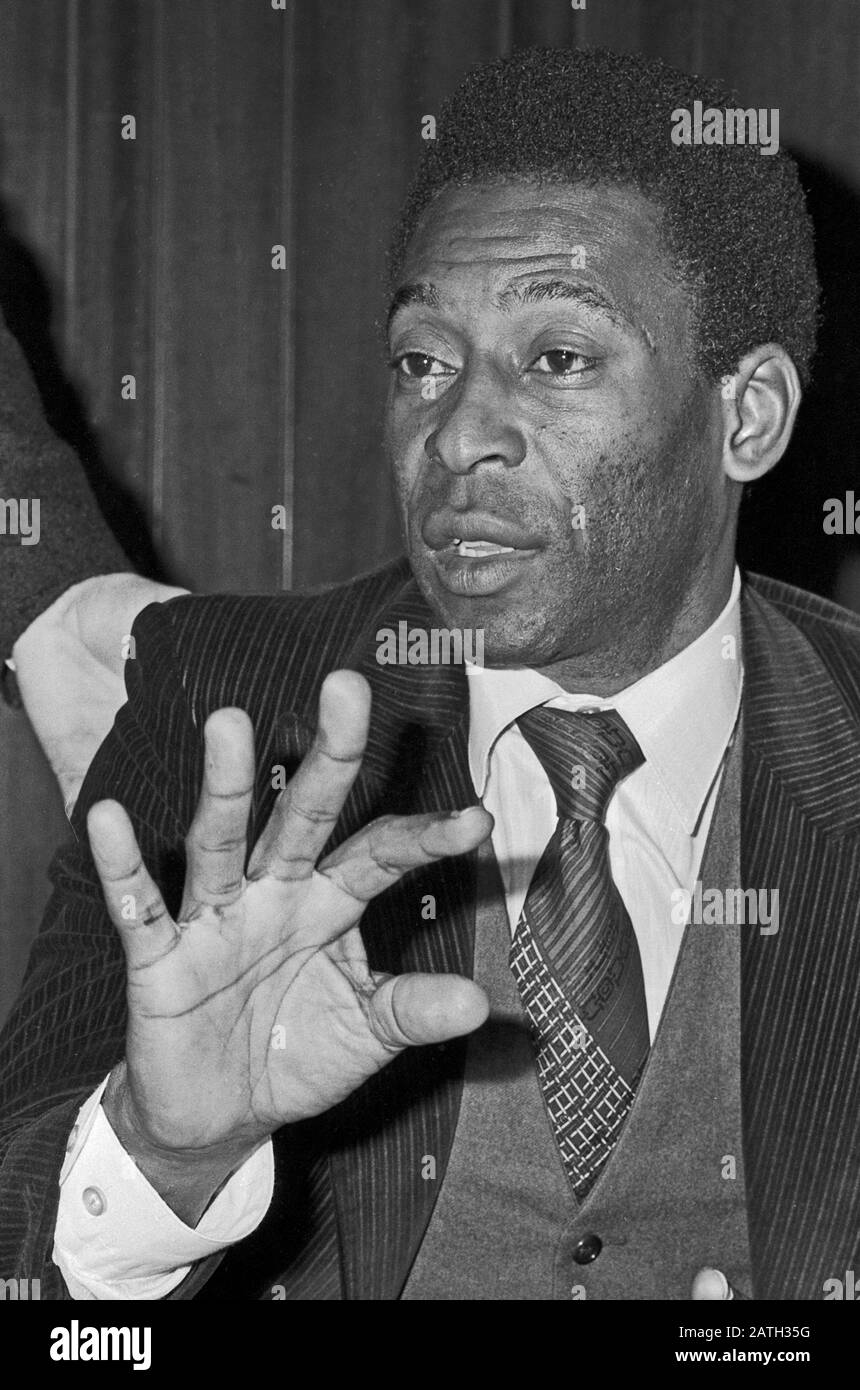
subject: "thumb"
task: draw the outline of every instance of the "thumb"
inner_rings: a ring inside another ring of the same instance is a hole
[[[368,1011],[370,1025],[380,1042],[389,1049],[399,1051],[407,1046],[437,1043],[472,1032],[484,1023],[489,1014],[490,1006],[485,992],[471,980],[453,975],[415,973],[389,977],[380,984],[369,1000]]]

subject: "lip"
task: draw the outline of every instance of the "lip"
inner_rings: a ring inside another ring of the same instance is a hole
[[[528,564],[539,552],[536,548],[524,549],[518,548],[511,552],[477,557],[462,557],[451,549],[437,549],[432,552],[432,560],[441,583],[449,592],[461,596],[486,596],[500,591],[520,577]],[[488,535],[482,539],[491,539]]]
[[[458,512],[447,509],[428,516],[422,527],[422,537],[432,551],[439,553],[450,547],[453,539],[470,542],[485,541],[511,548],[516,551],[533,552],[541,546],[540,538],[524,530],[514,522],[488,513],[472,512]],[[476,557],[467,562],[473,564],[483,563],[495,557]]]

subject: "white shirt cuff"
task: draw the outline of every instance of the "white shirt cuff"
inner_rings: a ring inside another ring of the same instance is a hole
[[[271,1202],[274,1180],[274,1163],[271,1141],[262,1146],[231,1176],[194,1229],[189,1227],[165,1203],[120,1144],[100,1105],[107,1077],[79,1110],[60,1175],[61,1190],[53,1255],[73,1298],[84,1300],[153,1300],[163,1298],[183,1280],[195,1262],[245,1238],[260,1224]]]

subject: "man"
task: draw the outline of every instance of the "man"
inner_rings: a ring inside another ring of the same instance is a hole
[[[126,705],[89,771],[73,821],[81,843],[57,860],[54,897],[3,1045],[2,1262],[58,1298],[821,1298],[857,1255],[857,924],[860,629],[856,619],[818,598],[734,572],[733,545],[741,489],[777,463],[788,442],[813,350],[817,292],[808,221],[791,161],[750,147],[673,145],[673,111],[733,104],[720,90],[657,65],[609,54],[528,51],[470,74],[441,116],[394,237],[387,442],[410,561],[311,597],[181,599],[139,617]],[[474,637],[485,667],[426,663],[434,632]],[[404,634],[416,659],[389,664],[391,634]]]

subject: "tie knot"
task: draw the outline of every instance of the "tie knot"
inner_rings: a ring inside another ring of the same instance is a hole
[[[587,820],[602,822],[610,799],[619,781],[644,762],[644,755],[624,720],[615,710],[600,711],[590,714],[538,706],[521,716],[517,722],[521,732],[542,764],[555,794],[559,817],[580,821]]]

